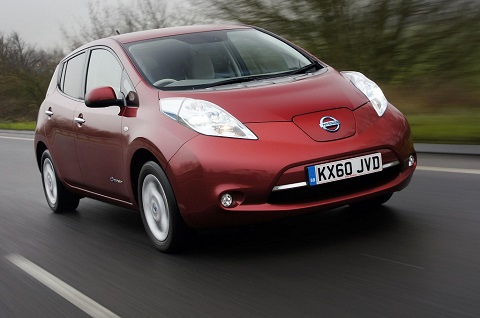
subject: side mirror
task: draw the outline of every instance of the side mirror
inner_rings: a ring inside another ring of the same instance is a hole
[[[85,96],[85,106],[93,108],[100,108],[112,106],[124,106],[124,102],[122,99],[118,99],[115,92],[112,87],[106,86],[102,87],[92,88]]]

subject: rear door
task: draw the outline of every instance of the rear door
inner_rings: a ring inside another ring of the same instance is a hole
[[[69,184],[79,186],[84,182],[79,168],[79,164],[75,145],[74,130],[74,114],[75,110],[78,106],[83,104],[83,82],[86,60],[86,53],[82,52],[70,58],[63,63],[59,70],[61,72],[57,82],[57,88],[46,98],[43,110],[48,118],[45,125],[45,134],[47,139],[48,147],[53,159],[59,177]]]

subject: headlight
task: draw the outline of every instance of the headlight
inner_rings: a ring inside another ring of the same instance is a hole
[[[166,98],[160,100],[160,110],[165,114],[179,123],[196,131],[204,135],[235,138],[256,140],[258,138],[244,125],[234,117],[220,107],[208,101],[185,98]]]
[[[379,116],[382,116],[387,108],[388,102],[382,91],[378,85],[374,82],[369,79],[364,75],[362,73],[350,71],[345,71],[340,73],[347,79],[367,97],[370,101]]]

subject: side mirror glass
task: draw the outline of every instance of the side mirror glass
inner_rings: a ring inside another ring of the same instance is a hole
[[[112,87],[107,86],[103,87],[99,87],[91,89],[85,96],[85,106],[93,108],[100,108],[112,106],[124,106],[124,102],[122,99],[118,99],[115,92]]]

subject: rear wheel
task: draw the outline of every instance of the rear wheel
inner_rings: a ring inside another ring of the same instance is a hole
[[[41,160],[41,166],[42,182],[45,196],[48,204],[53,212],[58,213],[75,210],[78,207],[80,198],[68,191],[58,178],[52,158],[48,150],[45,150],[42,155]]]
[[[157,250],[164,252],[171,253],[179,250],[184,244],[186,235],[188,231],[179,213],[178,206],[172,189],[165,173],[157,163],[150,161],[145,164],[140,171],[138,189],[139,204],[143,223],[148,235]]]
[[[352,208],[357,209],[363,209],[374,208],[379,206],[385,203],[392,197],[393,193],[388,193],[383,195],[369,199],[359,202],[350,205]]]

